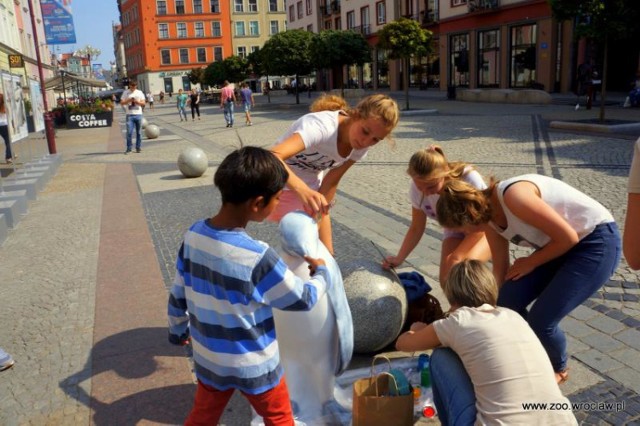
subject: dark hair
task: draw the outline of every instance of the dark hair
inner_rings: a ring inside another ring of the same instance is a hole
[[[264,196],[265,204],[270,201],[271,197],[284,188],[289,175],[282,162],[271,152],[259,147],[247,146],[230,153],[221,163],[214,176],[214,184],[220,190],[223,203],[240,204],[258,196]]]

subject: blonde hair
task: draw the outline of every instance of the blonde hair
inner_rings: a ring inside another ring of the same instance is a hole
[[[484,304],[489,304],[494,307],[497,305],[498,287],[494,277],[492,273],[484,263],[478,260],[471,259],[467,259],[458,263],[452,267],[446,280],[443,287],[444,294],[451,305],[474,307],[478,307]]]
[[[484,190],[477,189],[464,181],[456,179],[445,181],[436,206],[436,212],[438,221],[440,225],[446,228],[457,228],[468,225],[478,225],[487,223],[491,220],[492,210],[490,199],[497,182],[494,178],[492,178],[488,188]]]
[[[437,145],[431,145],[414,153],[410,159],[407,171],[408,175],[414,178],[423,178],[425,179],[443,177],[457,179],[463,175],[468,164],[461,162],[448,162],[442,148]]]
[[[313,102],[310,107],[310,112],[331,111],[337,111],[341,110],[347,112],[349,111],[349,105],[343,97],[335,95],[325,93]]]
[[[384,126],[390,131],[394,129],[398,123],[399,119],[400,113],[397,103],[393,99],[386,95],[382,94],[375,94],[363,98],[349,113],[350,116],[359,119],[367,119],[372,118],[381,120]]]

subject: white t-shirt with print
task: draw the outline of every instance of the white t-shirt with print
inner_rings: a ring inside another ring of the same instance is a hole
[[[121,99],[126,101],[129,100],[134,99],[139,102],[141,101],[145,101],[146,98],[143,92],[138,89],[132,91],[128,89],[123,92]],[[133,105],[129,104],[122,105],[125,107],[127,115],[142,115],[143,113],[142,106],[138,105],[139,104]]]
[[[296,175],[301,179],[312,189],[318,190],[325,174],[331,169],[338,167],[349,160],[356,162],[364,158],[369,148],[359,149],[353,149],[347,157],[340,156],[337,148],[339,116],[343,111],[322,111],[320,112],[307,114],[295,121],[278,143],[297,133],[302,139],[305,147],[303,151],[286,160],[286,162]]]
[[[409,196],[413,208],[423,211],[427,216],[429,218],[437,220],[436,210],[436,206],[440,196],[439,194],[424,195],[412,180],[410,185]],[[487,188],[487,186],[479,172],[467,165],[461,178],[463,181],[478,189],[482,190]],[[444,228],[444,238],[453,237],[463,238],[458,233],[447,228]]]

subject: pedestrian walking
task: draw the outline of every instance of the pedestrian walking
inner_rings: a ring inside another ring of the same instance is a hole
[[[562,181],[538,174],[526,174],[498,182],[493,180],[487,189],[480,190],[458,179],[446,182],[437,205],[437,217],[443,227],[485,232],[491,251],[494,274],[500,289],[498,305],[512,309],[526,319],[547,351],[559,383],[568,379],[567,365],[566,338],[559,325],[560,321],[607,282],[620,262],[621,242],[617,226],[611,213],[600,203]],[[510,265],[509,242],[536,250],[531,255],[517,259]]]
[[[146,96],[147,98],[147,102],[149,105],[149,109],[152,110],[154,109],[154,95],[150,92],[148,92]]]
[[[165,98],[165,94],[162,90],[159,94],[159,99],[161,104],[164,104]]]
[[[396,255],[387,257],[383,262],[383,268],[397,267],[404,262],[407,257],[415,248],[424,234],[428,219],[437,220],[436,213],[436,205],[445,182],[454,179],[460,179],[480,190],[486,189],[486,185],[481,175],[475,170],[473,166],[463,162],[449,162],[440,146],[432,145],[415,152],[410,159],[407,172],[412,179],[409,191],[409,196],[412,206],[411,223],[402,243]],[[465,259],[475,259],[486,261],[490,260],[490,250],[484,234],[480,232],[462,232],[458,230],[444,228],[441,246],[441,254],[439,280],[442,286],[453,265]]]
[[[178,96],[177,94],[176,101],[176,105],[179,113],[180,119],[180,121],[187,121],[186,105],[188,101],[188,97],[184,92],[183,94],[183,89],[179,89]]]
[[[316,100],[311,108],[312,112],[297,119],[271,150],[277,156],[284,162],[290,174],[286,189],[281,197],[281,202],[269,219],[277,222],[287,213],[294,210],[303,210],[312,215],[318,217],[320,239],[333,256],[333,249],[329,209],[333,202],[340,180],[352,165],[364,158],[371,147],[389,136],[399,121],[399,110],[396,102],[391,98],[383,94],[369,95],[361,100],[355,108],[350,109],[342,97],[326,95]]]
[[[13,164],[13,156],[11,148],[11,143],[9,131],[9,127],[8,116],[6,106],[4,99],[4,95],[0,92],[0,136],[4,140],[5,148],[5,160],[7,164]]]
[[[126,146],[125,156],[132,152],[132,141],[133,133],[135,130],[136,136],[136,152],[141,154],[141,146],[142,140],[141,135],[141,131],[143,112],[142,106],[145,106],[145,97],[144,93],[137,89],[137,82],[131,81],[129,84],[129,88],[123,92],[120,103],[126,110],[127,127]]]
[[[281,161],[263,148],[248,146],[230,153],[222,162],[215,173],[214,183],[222,195],[222,205],[214,217],[196,222],[189,229],[178,252],[175,279],[168,301],[169,339],[172,344],[185,344],[192,338],[194,371],[198,381],[194,405],[184,425],[216,425],[234,391],[239,390],[267,425],[294,425],[294,419],[283,368],[281,364],[273,314],[273,308],[290,311],[310,311],[329,287],[328,270],[323,260],[306,257],[312,276],[307,283],[292,273],[274,249],[248,235],[245,229],[249,222],[262,222],[277,205],[288,174]]]
[[[233,88],[226,79],[221,90],[221,103],[220,105],[224,112],[224,116],[226,123],[226,127],[229,128],[233,127],[234,121],[234,105],[236,101],[235,93]]]
[[[245,124],[249,126],[253,125],[252,124],[251,117],[251,110],[255,105],[253,94],[248,84],[245,81],[241,86],[240,95],[242,102],[245,115]]]
[[[200,112],[199,108],[200,98],[200,94],[194,89],[192,89],[190,93],[188,102],[190,106],[191,109],[192,121],[195,121],[195,117],[197,113],[198,120],[200,120]]]

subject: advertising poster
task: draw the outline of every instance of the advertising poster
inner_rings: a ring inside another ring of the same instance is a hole
[[[44,116],[44,103],[42,95],[40,83],[35,80],[30,80],[30,93],[34,126],[36,132],[42,131],[45,129]]]
[[[21,77],[5,73],[1,73],[2,84],[9,124],[9,132],[12,143],[27,137],[28,131],[26,115],[23,96]]]
[[[76,39],[75,30],[73,22],[73,16],[71,10],[71,0],[40,0],[41,7],[47,44],[51,45],[62,44],[76,44]]]
[[[92,67],[93,77],[98,80],[105,80],[104,72],[103,71],[102,64],[92,64]]]

